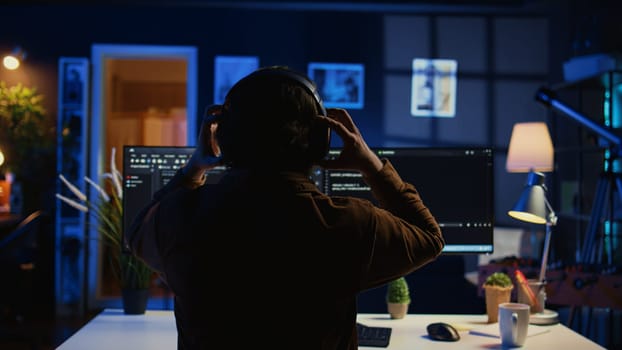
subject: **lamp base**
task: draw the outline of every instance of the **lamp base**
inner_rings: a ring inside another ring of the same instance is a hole
[[[554,324],[559,323],[558,313],[555,311],[547,309],[544,309],[543,312],[531,314],[529,322],[530,324],[539,325],[550,325]]]

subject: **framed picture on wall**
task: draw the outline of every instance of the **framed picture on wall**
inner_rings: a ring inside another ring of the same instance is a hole
[[[229,90],[237,81],[259,68],[259,58],[256,56],[216,56],[214,66],[214,103],[219,104],[223,103],[226,95]]]
[[[414,58],[412,64],[412,78],[411,115],[415,116],[434,117],[455,117],[457,74],[457,61],[450,59],[434,59]]]
[[[356,109],[362,109],[364,105],[364,65],[352,63],[329,63],[313,62],[308,64],[308,76],[317,84],[320,95],[323,100],[325,107],[332,107]]]
[[[86,83],[87,67],[79,61],[69,61],[63,63],[63,70],[62,81],[63,87],[62,104],[82,104],[84,96],[83,93],[83,88]]]

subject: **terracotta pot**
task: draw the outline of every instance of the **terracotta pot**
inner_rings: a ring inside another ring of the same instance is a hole
[[[391,318],[394,319],[402,319],[407,314],[408,310],[409,304],[395,303],[387,303],[388,313],[389,313]]]
[[[484,285],[485,293],[485,298],[486,308],[488,319],[488,323],[498,322],[498,305],[502,303],[509,302],[511,297],[511,293],[513,286],[506,287],[502,287],[489,285]]]

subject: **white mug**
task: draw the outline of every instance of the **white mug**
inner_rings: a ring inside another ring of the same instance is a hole
[[[530,305],[521,303],[501,303],[498,307],[498,318],[501,341],[503,346],[512,347],[521,347],[525,342],[529,325],[530,309]]]

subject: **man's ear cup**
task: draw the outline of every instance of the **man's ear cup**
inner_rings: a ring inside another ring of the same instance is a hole
[[[207,108],[204,115],[203,120],[203,124],[206,129],[203,131],[208,133],[204,139],[206,143],[204,146],[204,148],[210,157],[221,157],[221,150],[217,140],[216,131],[219,125],[222,115],[222,105],[212,105]]]
[[[328,153],[330,146],[330,129],[327,124],[319,121],[315,121],[311,129],[310,143],[309,150],[312,160],[317,161],[325,158]]]

